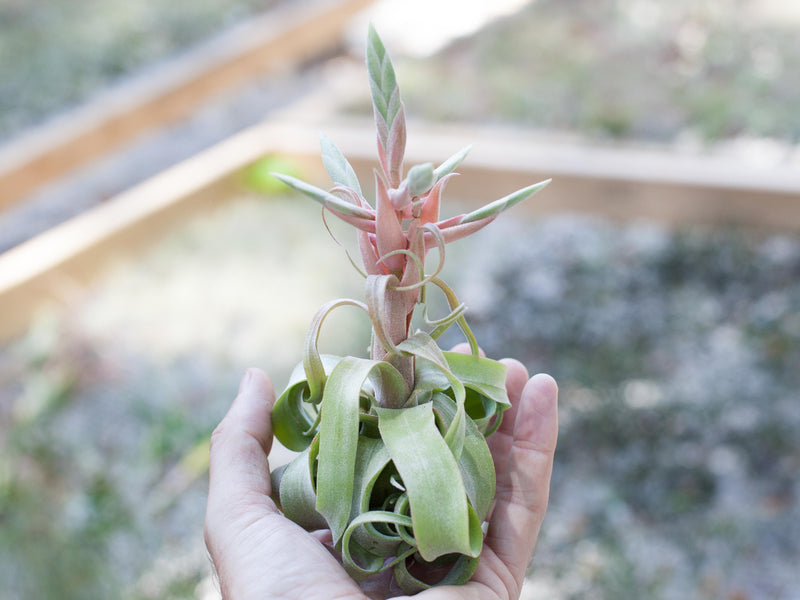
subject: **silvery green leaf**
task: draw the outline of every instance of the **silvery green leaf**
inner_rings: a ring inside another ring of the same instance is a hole
[[[418,550],[423,559],[431,561],[445,554],[456,553],[477,556],[480,550],[480,523],[477,537],[474,531],[471,512],[458,463],[436,427],[431,403],[397,410],[377,408],[381,436],[406,489],[411,507],[411,517]]]
[[[466,422],[466,433],[463,451],[458,459],[458,463],[468,498],[480,519],[484,520],[488,516],[495,493],[496,485],[496,475],[492,456],[485,438],[473,421],[469,418]],[[456,417],[457,408],[451,397],[438,391],[432,399],[434,409],[447,426]]]
[[[326,170],[334,182],[350,188],[354,190],[361,196],[363,195],[358,179],[352,166],[334,142],[324,135],[320,133],[320,140],[322,159]]]
[[[434,175],[435,181],[438,181],[448,174],[452,173],[465,158],[470,151],[472,146],[471,145],[466,147],[446,160],[438,167],[434,171]]]
[[[368,220],[374,220],[374,215],[371,211],[346,201],[324,190],[295,178],[287,175],[277,173],[273,173],[274,176],[289,186],[315,200],[331,210],[344,214]]]
[[[326,527],[327,523],[322,515],[315,510],[316,496],[311,479],[311,472],[309,466],[309,450],[306,449],[287,465],[281,475],[278,488],[278,492],[281,508],[285,516],[309,531]]]
[[[497,200],[481,208],[466,215],[460,220],[459,224],[465,224],[477,221],[494,216],[510,208],[532,196],[548,185],[551,180],[549,179],[517,191],[503,198]]]
[[[360,399],[364,385],[370,374],[387,379],[390,386],[398,389],[404,386],[402,376],[387,362],[348,357],[344,357],[328,376],[323,394],[319,432],[319,449],[316,485],[317,489],[316,510],[325,517],[332,534],[334,543],[338,543],[349,524],[354,499],[359,432]],[[400,395],[409,393],[406,388]]]

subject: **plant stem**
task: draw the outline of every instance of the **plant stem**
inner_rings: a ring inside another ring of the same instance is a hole
[[[400,373],[408,386],[409,390],[414,390],[414,360],[412,356],[407,356],[393,350],[399,344],[406,340],[410,336],[411,313],[406,310],[408,292],[395,290],[390,284],[398,282],[394,276],[388,280],[385,290],[380,296],[381,301],[370,307],[371,312],[370,316],[373,324],[373,332],[370,356],[373,360],[385,360],[394,366]],[[378,399],[382,406],[389,404],[397,406],[397,399],[388,399],[379,390]],[[374,292],[374,284],[368,277],[367,296]]]

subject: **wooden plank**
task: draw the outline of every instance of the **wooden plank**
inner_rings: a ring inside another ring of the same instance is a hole
[[[410,123],[407,164],[441,160],[472,142],[475,146],[447,190],[450,212],[476,206],[549,176],[555,181],[547,190],[515,210],[527,210],[529,214],[585,212],[621,219],[650,218],[669,223],[740,223],[800,232],[800,174],[789,166],[766,169],[721,158],[677,157],[666,153],[595,148],[539,141],[531,135],[479,128],[454,129]],[[294,124],[287,112],[265,123],[245,131],[172,168],[93,209],[13,249],[0,256],[0,340],[22,332],[38,308],[48,303],[65,301],[110,260],[145,245],[178,219],[229,197],[235,192],[240,170],[266,154],[277,153],[296,160],[310,178],[325,186],[327,179],[319,159],[318,132],[323,131],[345,152],[369,191],[374,162],[374,131],[370,121]]]
[[[356,13],[370,4],[374,0],[310,0],[301,2],[288,2],[258,18],[252,19],[191,52],[164,64],[153,72],[101,95],[91,102],[0,148],[0,209],[34,191],[40,186],[108,152],[154,128],[177,120],[211,97],[264,73],[285,69],[328,51],[341,42],[343,28]]]
[[[236,187],[236,178],[231,175],[241,166],[241,156],[252,157],[265,146],[258,136],[268,132],[259,129],[245,132],[165,171],[98,206],[0,255],[0,339],[7,339],[25,330],[29,322],[40,308],[47,305],[69,302],[81,288],[111,261],[150,243],[177,221],[193,213],[231,197]]]

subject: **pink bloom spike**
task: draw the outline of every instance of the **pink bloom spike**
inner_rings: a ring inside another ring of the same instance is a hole
[[[441,201],[441,196],[448,182],[455,174],[449,174],[438,181],[424,199],[422,205],[420,216],[421,223],[435,223],[439,218],[440,205]]]
[[[375,244],[373,240],[374,236],[370,236],[367,232],[362,231],[358,231],[357,236],[359,248],[362,257],[362,261],[364,268],[368,275],[383,275],[389,273],[389,269],[383,264],[378,262],[379,258]]]
[[[403,174],[403,160],[405,151],[406,139],[406,126],[403,106],[401,102],[399,110],[392,123],[388,133],[387,148],[389,168],[388,176],[391,186],[396,188],[400,185]]]
[[[406,239],[402,230],[402,226],[392,205],[384,182],[376,171],[375,175],[376,189],[376,236],[378,253],[381,257],[386,257],[381,261],[393,272],[399,275],[402,271],[405,263],[405,256],[399,254],[387,257],[389,253],[406,248]]]
[[[424,258],[425,254],[424,239],[423,235],[419,235],[419,230],[416,222],[412,222],[406,237],[409,241],[409,250],[415,254],[419,259],[424,269]],[[400,287],[405,287],[418,284],[424,275],[419,269],[416,261],[409,257],[406,261],[406,263],[402,278],[400,282]],[[410,290],[403,292],[406,312],[410,314],[419,298],[420,290]]]
[[[383,144],[380,134],[377,134],[377,144],[378,156],[381,167],[385,178],[389,179],[389,163],[386,151]]]

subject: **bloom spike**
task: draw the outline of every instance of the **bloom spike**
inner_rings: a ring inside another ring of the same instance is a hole
[[[400,222],[392,205],[383,182],[377,171],[375,175],[376,195],[376,240],[378,252],[381,256],[381,261],[393,272],[397,272],[399,278],[406,261],[402,255],[389,255],[397,250],[405,250],[407,245],[406,239]]]

